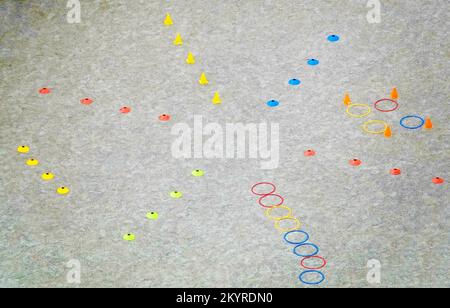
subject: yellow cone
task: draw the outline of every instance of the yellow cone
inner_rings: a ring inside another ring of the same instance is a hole
[[[221,98],[219,94],[219,92],[215,92],[214,96],[212,100],[213,104],[221,104],[222,102]]]
[[[166,14],[166,16],[164,20],[164,25],[169,26],[173,25],[173,22],[171,17],[170,14]]]
[[[176,36],[176,37],[173,43],[173,44],[177,46],[181,46],[183,43],[183,41],[181,36],[178,32]]]
[[[189,64],[195,64],[195,59],[194,55],[190,52],[189,52],[187,57],[186,59],[186,63]]]
[[[207,78],[205,73],[202,73],[199,80],[200,85],[205,85],[209,84],[209,82]]]

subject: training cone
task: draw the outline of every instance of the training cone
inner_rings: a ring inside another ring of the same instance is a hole
[[[171,17],[170,14],[166,14],[166,16],[164,20],[164,25],[169,26],[173,25],[173,22]]]
[[[218,92],[215,92],[214,96],[212,100],[213,104],[221,104],[222,100],[221,102],[221,98]]]
[[[189,52],[187,57],[186,59],[186,63],[189,64],[195,64],[195,59],[194,55],[190,52]]]
[[[428,117],[427,116],[425,123],[424,128],[430,130],[433,128],[433,124],[430,118]]]
[[[201,85],[205,85],[209,84],[209,82],[207,78],[205,73],[202,73],[200,77],[199,82]]]
[[[397,88],[393,88],[391,94],[391,99],[396,100],[400,97],[399,96]]]
[[[350,95],[348,94],[346,94],[344,98],[344,103],[347,107],[348,106],[352,103],[351,100]]]
[[[181,36],[178,32],[176,36],[176,37],[173,43],[173,44],[177,46],[181,46],[183,43],[183,41]]]
[[[384,137],[389,138],[393,137],[392,136],[392,131],[390,126],[387,126],[386,130],[384,132]]]

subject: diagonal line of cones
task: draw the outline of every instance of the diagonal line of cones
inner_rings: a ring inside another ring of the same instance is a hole
[[[185,59],[186,64],[191,65],[193,65],[197,62],[193,53],[189,51],[186,60]],[[222,100],[220,95],[218,91],[215,91],[214,95],[212,99],[212,102],[214,105],[218,105],[222,103]],[[205,73],[206,72],[202,72],[199,79],[199,84],[205,86],[209,84],[209,81]],[[182,46],[183,44],[183,40],[180,33],[177,33],[173,43],[176,46]],[[174,24],[171,16],[168,12],[163,22],[165,26],[171,26]]]

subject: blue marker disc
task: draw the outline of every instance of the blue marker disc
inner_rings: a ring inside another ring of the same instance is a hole
[[[289,80],[289,85],[296,86],[300,85],[301,83],[301,81],[297,79],[294,78],[294,79]]]
[[[333,34],[333,35],[328,36],[328,41],[332,42],[336,42],[340,40],[340,37],[336,35]]]
[[[319,60],[315,59],[309,59],[307,63],[309,65],[314,66],[319,65],[320,61],[319,63]]]
[[[278,101],[274,100],[271,100],[267,102],[267,105],[270,107],[275,107],[279,106],[280,103]]]

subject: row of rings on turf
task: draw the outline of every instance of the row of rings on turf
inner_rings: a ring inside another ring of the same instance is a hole
[[[347,108],[346,113],[350,116],[356,118],[361,118],[366,117],[371,114],[372,110],[370,106],[366,104],[350,104]],[[366,122],[362,125],[362,129],[367,133],[372,134],[383,134],[386,130],[388,126],[387,122],[380,120],[371,120]],[[419,116],[415,115],[409,115],[404,117],[400,120],[400,124],[403,128],[413,130],[422,128],[425,123],[425,119]],[[399,107],[399,103],[397,101],[390,99],[382,99],[374,102],[374,108],[379,111],[384,113],[396,111]],[[386,101],[394,103],[396,105],[390,109],[381,109],[378,105],[382,102],[386,102]],[[363,107],[367,108],[367,112],[360,114],[355,114],[351,112],[351,109],[355,107]],[[409,119],[417,119],[421,122],[415,126],[409,126],[405,124],[405,121]],[[369,126],[373,124],[381,124],[385,127],[381,130],[377,131],[370,130]]]
[[[255,195],[260,196],[257,203],[262,207],[266,209],[265,214],[268,218],[274,221],[275,228],[281,232],[285,233],[283,237],[285,242],[296,246],[292,249],[294,254],[302,258],[299,265],[305,269],[298,277],[303,284],[310,285],[319,285],[325,280],[325,276],[321,270],[326,266],[327,262],[324,257],[318,256],[320,250],[318,246],[312,243],[308,243],[310,237],[308,233],[300,229],[301,225],[300,221],[292,215],[292,209],[284,205],[284,199],[280,194],[275,194],[276,190],[276,186],[272,183],[266,182],[261,182],[256,184],[251,188],[251,192]],[[265,205],[263,202],[264,199],[271,196],[274,196],[280,199],[280,203],[273,205]],[[295,233],[300,233],[305,236],[304,240],[299,242],[294,242],[289,240],[289,236]],[[268,185],[272,187],[271,191],[267,193],[257,193],[254,189],[261,185]],[[322,264],[318,267],[308,267],[304,262],[311,259],[316,259],[321,260]],[[270,215],[274,209],[282,209],[287,210],[287,214],[285,216],[277,217]],[[314,252],[307,255],[299,253],[298,249],[305,246],[314,247]],[[308,274],[317,274],[321,277],[320,280],[312,282],[305,281],[304,277]],[[291,220],[295,222],[295,227],[289,228],[282,228],[280,225],[281,221]]]

